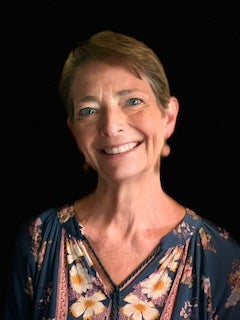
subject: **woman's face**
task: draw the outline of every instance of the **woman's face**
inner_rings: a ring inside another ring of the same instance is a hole
[[[87,163],[97,171],[99,176],[106,179],[121,180],[147,173],[159,171],[159,160],[161,151],[165,138],[168,138],[173,132],[178,109],[177,99],[171,98],[169,105],[165,115],[163,115],[157,103],[154,95],[146,79],[140,79],[122,67],[118,66],[113,66],[100,62],[91,62],[81,67],[78,72],[72,84],[71,93],[71,97],[74,107],[74,122],[68,122],[70,129],[74,136],[80,150],[84,155]]]

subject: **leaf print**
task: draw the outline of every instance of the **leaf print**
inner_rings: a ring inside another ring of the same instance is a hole
[[[235,259],[233,262],[233,269],[229,276],[228,281],[228,283],[231,288],[231,293],[226,302],[225,307],[228,308],[232,306],[236,306],[237,304],[240,300],[240,260]]]
[[[212,246],[211,241],[211,236],[208,234],[207,233],[202,227],[199,231],[201,241],[202,245],[205,250],[209,250],[215,253],[216,253],[216,249]]]

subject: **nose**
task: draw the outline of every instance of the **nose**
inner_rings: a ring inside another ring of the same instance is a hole
[[[99,129],[100,135],[105,136],[109,136],[109,137],[118,135],[118,134],[124,130],[125,116],[123,112],[118,108],[113,108],[106,108],[102,113],[99,122]]]

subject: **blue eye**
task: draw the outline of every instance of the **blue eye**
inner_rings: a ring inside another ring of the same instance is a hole
[[[143,101],[141,99],[137,98],[132,98],[128,100],[128,104],[132,106],[138,105]]]
[[[77,118],[80,119],[87,117],[95,113],[96,111],[95,109],[90,107],[85,107],[87,108],[84,108],[78,111]]]

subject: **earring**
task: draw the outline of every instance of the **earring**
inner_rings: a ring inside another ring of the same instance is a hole
[[[162,148],[161,153],[161,157],[163,157],[164,158],[169,156],[171,149],[170,151],[170,147],[165,141],[165,143]]]
[[[89,167],[88,163],[85,161],[84,162],[82,166],[83,171],[86,172],[88,171]]]

